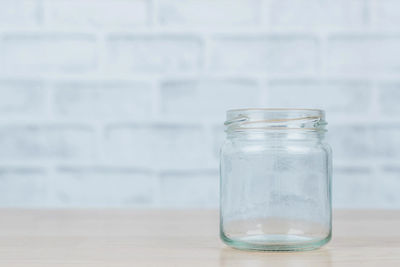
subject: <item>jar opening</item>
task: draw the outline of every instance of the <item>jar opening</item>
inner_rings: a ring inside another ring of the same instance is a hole
[[[251,108],[247,109],[233,109],[227,111],[227,119],[225,123],[226,131],[246,131],[251,130],[256,131],[279,130],[298,130],[321,131],[325,131],[325,127],[327,123],[325,120],[325,111],[318,109],[296,109],[276,108],[272,109],[266,108]]]

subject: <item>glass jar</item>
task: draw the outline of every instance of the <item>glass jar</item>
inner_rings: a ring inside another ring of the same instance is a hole
[[[328,144],[324,142],[325,128],[326,124],[324,111],[312,109],[240,109],[227,111],[226,132],[226,140],[221,150],[220,173],[220,236],[225,243],[233,247],[241,249],[282,251],[315,249],[327,243],[331,238],[331,175],[332,169],[331,150]]]

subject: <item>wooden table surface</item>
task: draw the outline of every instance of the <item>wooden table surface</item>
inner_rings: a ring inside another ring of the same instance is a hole
[[[139,211],[107,210],[0,210],[0,266],[45,266],[114,266],[183,266],[187,267],[200,266],[320,266],[400,266],[400,211],[334,211],[333,239],[329,244],[318,250],[306,252],[248,252],[229,248],[218,239],[218,211],[171,211],[143,210]]]

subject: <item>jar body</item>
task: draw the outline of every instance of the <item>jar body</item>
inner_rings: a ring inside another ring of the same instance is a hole
[[[221,150],[220,173],[220,231],[221,239],[228,245],[242,249],[283,251],[288,250],[308,250],[317,248],[328,242],[331,237],[331,171],[332,167],[331,158],[331,149],[319,135],[286,131],[279,132],[243,133],[228,136]]]

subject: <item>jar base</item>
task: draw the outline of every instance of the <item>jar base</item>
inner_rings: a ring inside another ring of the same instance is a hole
[[[317,249],[329,242],[331,238],[330,234],[325,238],[322,239],[313,237],[307,237],[296,235],[255,235],[243,237],[237,237],[233,239],[227,237],[221,232],[221,238],[224,243],[234,248],[245,250],[272,251],[305,251]]]

